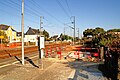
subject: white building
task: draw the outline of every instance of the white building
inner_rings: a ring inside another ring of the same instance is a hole
[[[39,34],[39,29],[34,29],[30,27],[29,28],[25,35],[24,42],[35,42],[36,43],[36,47],[38,42],[38,37],[40,33]]]

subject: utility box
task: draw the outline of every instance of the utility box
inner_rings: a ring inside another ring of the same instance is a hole
[[[44,54],[45,42],[44,36],[40,36],[39,38],[38,36],[38,42],[39,54],[39,58],[43,58],[44,56]]]
[[[45,47],[45,41],[44,36],[40,36],[40,49],[44,49]]]

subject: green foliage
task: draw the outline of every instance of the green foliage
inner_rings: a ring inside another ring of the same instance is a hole
[[[0,36],[4,36],[3,40],[2,38],[2,43],[8,43],[8,37],[4,31],[0,31]]]
[[[105,31],[103,28],[96,27],[98,28],[93,29],[93,36],[98,35],[106,32]]]
[[[92,29],[88,29],[83,32],[84,37],[91,36],[95,36],[106,32],[105,31],[103,28],[96,27],[98,28]]]
[[[103,28],[99,28],[99,27],[96,28],[95,29],[88,29],[83,32],[84,36],[83,38],[84,41],[89,41],[90,40],[90,42],[92,41],[92,44],[93,46],[104,46],[110,44],[113,40],[118,39],[120,38],[118,34],[110,33],[110,32],[119,32],[120,31],[120,29],[111,29],[111,30],[109,30],[106,32]],[[88,36],[91,35],[91,37]],[[90,39],[91,39],[91,40]]]
[[[49,38],[49,33],[45,30],[44,29],[43,34],[44,36],[48,38]]]
[[[61,33],[60,37],[62,41],[67,40],[72,40],[74,38],[70,37],[72,36],[64,35]]]
[[[120,29],[111,29],[106,32],[120,32]]]
[[[120,39],[116,39],[112,41],[111,43],[108,45],[110,49],[110,52],[112,52],[113,54],[116,54],[117,56],[115,56],[120,58]],[[118,55],[117,54],[118,54]]]
[[[102,38],[102,40],[100,40],[99,44],[100,46],[104,46],[110,43],[111,41],[105,38]]]
[[[93,29],[88,29],[83,32],[84,37],[91,36],[93,36]]]
[[[45,37],[45,41],[47,41],[49,37],[49,33],[45,30],[44,29],[43,34]]]

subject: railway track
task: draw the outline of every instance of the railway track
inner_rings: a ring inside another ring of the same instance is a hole
[[[3,59],[15,56],[20,56],[22,53],[21,48],[14,48],[12,49],[0,50],[0,59]],[[24,51],[25,49],[24,53],[25,51],[25,54],[29,54],[34,52],[38,52],[38,47],[37,46],[33,46],[31,47],[25,47]]]
[[[16,56],[20,56],[22,53],[21,47],[17,48],[8,49],[0,50],[0,59],[10,58],[11,57]],[[70,44],[67,43],[65,44],[53,44],[45,45],[45,50],[51,49],[55,49],[57,47],[66,49],[65,48],[66,46]],[[31,46],[29,47],[25,47],[24,50],[25,54],[39,53],[38,52],[38,46]]]

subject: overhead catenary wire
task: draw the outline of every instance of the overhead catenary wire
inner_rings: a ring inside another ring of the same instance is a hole
[[[13,17],[21,18],[21,15],[15,14],[15,15],[9,12],[2,9],[0,9],[1,11],[8,15],[15,16]],[[29,22],[33,23],[37,23],[37,24],[39,23],[32,20],[25,18],[25,20],[27,20]]]
[[[40,12],[39,15],[37,14],[38,12],[36,14],[35,12],[37,11],[33,11],[33,8],[26,4],[25,3],[25,7],[28,7],[26,8],[25,9],[25,13],[28,14],[32,15],[34,18],[33,14],[34,15],[38,17],[40,15]],[[17,3],[13,2],[15,1],[10,0],[11,2],[19,6],[20,8],[21,6],[21,5]],[[31,9],[32,9],[32,10],[31,11]]]
[[[31,10],[32,13],[34,11],[34,13],[38,17],[40,16],[38,14],[39,12],[37,11],[37,13],[35,13],[36,12],[36,10],[34,9]],[[30,1],[34,5],[39,9],[42,7],[36,6],[37,5],[36,2],[33,1],[34,2]],[[48,19],[45,18],[42,19],[46,21],[49,22],[50,24],[53,24],[51,22],[50,23]],[[29,9],[31,9],[31,7],[30,6],[26,5],[26,7],[29,7]],[[28,9],[28,8],[27,9]],[[43,9],[43,8],[42,8]],[[41,13],[40,13],[41,14]]]
[[[41,6],[34,0],[30,0],[33,1],[33,5],[34,4],[40,9],[41,9],[52,18],[54,19],[61,24],[64,25],[64,23],[60,20],[54,16],[46,10]]]
[[[72,13],[70,9],[67,1],[66,0],[66,4],[68,8],[68,10],[71,14],[70,16],[62,5],[59,0],[56,0],[58,4],[62,9],[64,12],[68,17],[68,18],[71,18],[72,15]],[[66,26],[70,27],[67,23]],[[73,21],[70,19],[70,23],[71,22]]]
[[[35,9],[29,5],[25,3],[25,13],[30,15],[34,17],[36,17],[34,16],[38,17],[42,14],[40,12],[36,10],[36,7]],[[19,0],[17,0],[18,2],[14,2],[13,0],[8,0],[10,1],[6,1],[9,3],[5,3],[3,4],[9,6],[9,8],[15,9],[19,14],[21,11],[21,5],[19,3],[17,3],[21,1]],[[50,17],[54,19],[59,23],[63,25],[65,24],[60,20],[54,16],[42,7],[34,0],[31,0],[28,2],[32,1],[31,2],[33,1],[32,5],[33,4],[38,8],[43,10],[43,12],[44,12],[50,16]],[[26,21],[39,24],[40,23],[31,19],[26,19],[30,17],[25,17],[25,19]],[[6,12],[10,14],[7,15],[11,15],[12,13],[12,15],[17,17],[22,15],[20,14],[16,15],[18,14],[13,15],[15,14],[13,13]],[[48,19],[47,19],[43,19],[48,22],[50,21]],[[14,6],[15,6],[15,7],[14,8]],[[6,11],[6,10],[5,9],[5,11]],[[27,16],[28,16],[28,15],[27,14]],[[51,23],[52,22],[50,22],[50,23]],[[63,26],[62,25],[62,27],[63,27]]]
[[[39,13],[38,10],[36,14],[35,11],[37,10],[33,9],[32,10],[33,12],[34,10],[34,14],[38,17],[41,17],[37,14]],[[51,24],[53,23],[49,22],[49,20],[44,17],[43,20],[44,20],[50,23]],[[36,6],[35,1],[34,4],[31,0],[30,2],[34,5],[39,9],[41,9],[37,6]],[[27,4],[27,8],[28,7],[31,9],[31,6],[30,8]]]
[[[22,6],[20,5],[19,4],[14,2],[15,3],[11,3],[14,1],[10,0],[10,2],[8,2],[11,6],[8,5],[10,8],[14,8],[17,9],[18,12],[21,12],[21,9],[18,9]],[[27,6],[26,10],[25,8],[26,12],[24,13],[32,15],[33,17],[37,16],[38,18],[39,15],[30,9],[29,10],[29,6]],[[25,20],[31,21],[37,23],[39,22],[32,21],[34,20],[26,19],[25,17]],[[15,7],[13,5],[19,5]],[[8,4],[2,3],[5,5],[6,5]],[[20,15],[22,14],[18,15],[16,16],[22,16]],[[8,13],[7,11],[6,13]],[[9,14],[11,14],[10,12]],[[5,12],[5,11],[4,10],[4,12]],[[15,16],[15,15],[14,14],[14,16]]]
[[[46,10],[37,3],[36,1],[32,0],[30,1],[28,2],[30,2],[39,9],[41,9],[47,14],[58,22],[64,25],[64,23],[57,18],[51,14]],[[34,12],[35,15],[39,17],[39,15],[37,14],[38,13],[40,13],[34,9],[32,9]],[[49,21],[49,20],[45,18],[43,19],[46,20],[48,23]],[[27,5],[26,5],[30,10],[31,8],[31,7]],[[31,11],[31,12],[32,12],[33,11]],[[36,13],[35,12],[38,12]],[[51,22],[50,21],[50,23],[51,23]]]
[[[68,17],[69,19],[70,17],[70,16],[63,6],[62,5],[59,0],[56,0],[56,1],[63,11]]]
[[[16,4],[21,10],[21,5],[15,2],[16,1],[9,0],[11,3]],[[18,0],[18,1],[19,1],[20,0]]]
[[[68,10],[72,16],[72,12],[69,6],[68,1],[69,0],[65,0],[66,4],[68,8]]]
[[[14,6],[11,5],[11,6],[8,6],[12,8],[16,8],[17,9],[17,11],[21,12],[21,5],[11,0],[9,0],[10,2],[8,2],[9,4],[13,4]],[[30,7],[26,8],[26,14],[29,14],[33,16],[33,13],[35,16],[39,16],[30,9],[28,9]],[[14,7],[15,5],[16,7]],[[17,6],[16,5],[17,5]],[[19,9],[19,10],[18,10]]]
[[[15,15],[4,10],[0,9],[1,11],[8,15],[11,15],[15,17],[20,18],[22,16],[18,15]],[[25,20],[32,23],[36,23],[39,24],[39,23],[29,19],[25,18]],[[15,25],[16,25],[16,24],[12,24]],[[20,25],[21,24],[19,24],[19,25]],[[18,25],[18,24],[17,24],[17,25]]]
[[[7,5],[5,1],[5,4],[4,2],[0,2],[1,5],[5,5],[9,7],[10,8],[14,9],[18,11],[20,11],[20,9],[19,9],[16,7],[15,7],[8,5],[8,3],[12,5],[10,2],[7,2]]]

